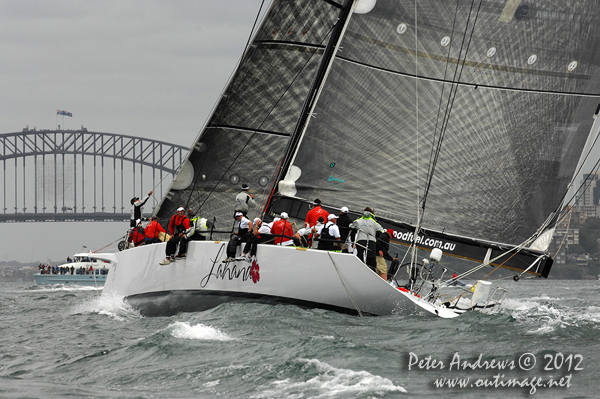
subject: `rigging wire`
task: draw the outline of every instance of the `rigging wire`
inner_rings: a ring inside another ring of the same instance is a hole
[[[454,87],[453,94],[449,94],[451,98],[445,113],[441,130],[435,151],[432,151],[435,155],[432,163],[430,158],[430,168],[428,182],[425,195],[423,197],[423,204],[422,206],[424,214],[426,198],[432,183],[433,174],[438,160],[441,149],[441,145],[449,122],[449,116],[456,96],[457,88],[453,83]],[[524,244],[532,242],[536,238],[540,236],[544,231],[561,212],[561,208],[564,203],[569,191],[568,188],[554,211],[549,216],[539,229],[528,239],[523,242],[518,248],[524,248]],[[455,69],[455,76],[453,82],[460,80],[466,60],[466,55],[472,39],[475,26],[483,3],[480,1],[467,46],[458,77],[456,80],[456,74],[460,68]],[[583,166],[590,155],[592,149],[595,145],[600,135],[597,135],[589,151],[580,165],[577,171],[574,175],[573,180],[580,173]],[[591,173],[576,191],[567,203],[570,203],[582,190],[590,184]],[[600,160],[597,161],[593,169],[597,171],[600,165]],[[469,20],[473,9],[474,1],[471,4],[471,9],[469,15]],[[464,44],[464,40],[459,53],[461,55]],[[573,181],[569,184],[569,188],[573,185]],[[469,21],[466,21],[468,27]]]
[[[450,114],[456,95],[458,89],[458,85],[452,83],[451,90],[440,130],[440,134],[436,146],[435,141],[435,133],[433,138],[432,149],[430,156],[430,165],[424,193],[420,200],[421,204],[418,214],[414,237],[412,263],[416,262],[416,240],[421,227],[426,207],[426,201],[431,185],[436,165],[441,151],[441,147],[449,121]],[[468,18],[465,24],[465,30],[464,37],[459,50],[458,61],[464,50],[465,55],[461,63],[457,61],[457,66],[454,71],[452,82],[457,82],[461,77],[466,62],[466,58],[473,36],[482,5],[482,1],[480,0],[471,29],[470,35],[468,30],[474,8],[475,0],[472,0]],[[417,25],[417,6],[415,1],[415,39],[418,46]],[[415,76],[416,86],[418,79],[418,70],[416,70]],[[465,49],[465,38],[469,38]],[[453,27],[456,25],[456,11]],[[419,55],[415,50],[415,59]],[[458,0],[456,9],[458,11]],[[440,106],[442,99],[440,96]],[[417,125],[418,123],[418,114],[417,116]]]
[[[423,198],[423,211],[424,213],[426,200],[432,181],[433,173],[439,157],[441,146],[449,121],[449,115],[457,93],[457,88],[453,87],[450,95],[448,104],[444,117],[437,144],[435,145],[435,135],[433,139],[434,144],[430,157],[430,167],[428,183],[426,192]],[[563,196],[562,200],[557,206],[554,212],[551,213],[546,220],[534,234],[517,247],[513,249],[515,253],[483,278],[487,277],[513,257],[523,248],[541,235],[557,216],[562,205],[568,194],[568,189]],[[591,183],[591,172],[586,178],[584,182],[570,199],[569,204],[581,191],[586,189]],[[460,278],[466,276],[479,269],[486,266],[506,255],[502,254],[496,258],[487,262],[472,270],[458,277]],[[466,51],[461,66],[455,69],[455,76],[452,82],[457,82],[456,75],[460,69],[459,79],[462,74],[466,60]],[[482,2],[480,2],[467,47],[467,52],[473,37],[474,28],[481,8]],[[589,150],[574,176],[573,179],[579,174],[583,166],[590,155],[591,149]],[[600,163],[599,159],[592,170],[598,170]],[[597,135],[591,147],[594,147],[600,135]],[[443,97],[443,87],[440,99],[440,105]],[[474,1],[471,5],[471,12],[473,9]],[[569,189],[573,184],[573,180],[569,185]],[[416,230],[419,230],[420,225],[418,225]],[[459,54],[462,54],[462,45],[461,50]],[[469,18],[472,15],[470,11]],[[439,106],[438,111],[442,108]],[[436,151],[433,151],[434,146]]]
[[[420,199],[419,182],[419,114],[418,69],[418,15],[417,0],[415,0],[414,3],[415,47],[415,102],[416,122],[415,126],[416,132],[416,163],[415,167],[416,181],[416,197],[417,223],[416,223],[414,236],[415,238],[413,243],[411,243],[412,247],[411,256],[411,263],[407,270],[408,274],[412,276],[413,267],[416,267],[417,248],[416,241],[420,229],[422,213],[419,206]],[[411,278],[411,287],[410,285],[411,292],[413,288]],[[408,252],[406,251],[403,261]]]
[[[246,51],[250,44],[251,39],[254,34],[256,26],[260,16],[262,9],[264,5],[265,0],[263,0],[260,5],[259,10],[257,14],[252,28],[247,41],[244,52]]]
[[[320,64],[316,72],[307,96],[303,103],[299,118],[290,139],[290,144],[284,155],[281,172],[288,172],[290,171],[304,137],[310,121],[310,116],[317,116],[313,113],[334,61],[336,58],[336,53],[342,50],[340,46],[352,14],[359,0],[345,0],[340,4],[325,0],[329,4],[334,6],[339,9],[339,13],[335,22],[330,30],[330,37],[323,51],[323,60]],[[269,203],[276,192],[273,191],[269,191]],[[281,173],[276,178],[284,180],[285,176]]]
[[[432,136],[432,150],[430,153],[429,165],[431,167],[434,154],[433,148],[435,147],[435,132],[437,132],[440,121],[440,116],[446,85],[442,82],[442,89],[440,95],[438,106],[438,110],[436,118],[436,124],[434,128],[434,133]],[[448,48],[446,65],[445,66],[443,82],[447,81],[448,72],[450,64],[450,52],[452,48],[451,44]],[[455,32],[458,16],[459,0],[457,0],[451,32]],[[453,43],[453,34],[451,38],[451,43]],[[449,104],[447,104],[445,109],[447,110]],[[456,82],[453,80],[452,85]],[[428,170],[428,174],[430,173]],[[441,127],[440,132],[441,134]],[[457,66],[458,69],[458,63]]]
[[[597,135],[584,158],[579,166],[567,188],[562,198],[558,203],[554,211],[550,213],[542,225],[538,228],[536,232],[529,237],[522,245],[532,242],[544,232],[552,223],[552,221],[564,219],[571,210],[564,206],[568,193],[573,185],[575,179],[581,172],[584,165],[587,161],[600,136],[600,134]],[[579,193],[586,190],[591,184],[591,177],[593,173],[590,173],[584,180],[572,196],[566,203],[568,204],[575,200],[575,199]],[[592,168],[592,172],[597,172],[600,168],[600,159],[598,159]]]
[[[269,117],[283,97],[302,72],[317,53],[318,52],[314,51],[300,69],[286,89],[283,92],[277,101],[259,125],[259,127],[263,125],[267,118]],[[274,190],[278,174],[283,164],[284,166],[288,156],[288,150],[294,138],[293,134],[288,141],[284,150],[284,152],[277,166],[275,175],[268,187],[268,192],[272,193],[272,189]],[[325,53],[326,55],[329,48],[328,46],[323,46],[323,44],[333,32],[340,20],[338,18],[330,28],[328,33],[323,38],[319,44],[321,47],[325,47]],[[256,131],[242,148],[242,152],[240,152],[232,164],[230,165],[225,173],[226,174],[233,165],[235,161],[241,154],[256,134]],[[312,99],[309,95],[305,100],[305,106],[308,101],[312,101]],[[217,185],[223,180],[224,174],[217,183]],[[271,199],[272,194],[268,198],[267,206]],[[261,204],[261,208],[265,203],[263,197],[263,201]],[[263,212],[265,211],[260,209],[256,212]],[[216,187],[216,185],[211,192],[212,193]],[[265,191],[263,191],[264,196]]]
[[[425,192],[422,201],[422,211],[425,212],[427,196],[432,184],[434,172],[441,152],[442,145],[448,126],[452,109],[458,90],[458,85],[453,83],[451,87],[451,92],[449,96],[449,102],[442,120],[442,124],[438,141],[434,151],[433,161],[430,166]],[[474,7],[475,0],[472,0],[469,15],[465,25],[465,32],[464,37],[469,39],[465,47],[465,41],[464,39],[461,43],[458,60],[459,60],[464,48],[464,57],[460,66],[458,65],[454,72],[453,82],[459,81],[462,76],[466,61],[467,54],[469,50],[471,42],[473,38],[474,32],[481,9],[482,4],[482,0],[480,0],[479,5],[475,13],[475,17],[473,21],[470,34],[467,33],[468,28],[471,20]]]
[[[571,207],[566,215],[559,221],[557,221],[557,224],[562,222],[568,215],[569,219],[566,228],[566,232],[568,232],[570,225],[572,217],[572,212],[573,208]],[[562,240],[555,253],[552,257],[554,260],[559,253],[567,238],[567,234],[565,234]]]

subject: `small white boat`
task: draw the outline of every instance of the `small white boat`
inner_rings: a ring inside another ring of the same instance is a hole
[[[49,267],[50,270],[45,270],[44,273],[38,273],[34,274],[35,281],[38,285],[59,284],[89,285],[92,286],[103,286],[106,280],[108,273],[116,259],[115,253],[78,253],[73,256],[73,261],[54,267]]]

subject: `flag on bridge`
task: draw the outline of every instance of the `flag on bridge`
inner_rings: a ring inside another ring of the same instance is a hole
[[[72,117],[73,116],[71,112],[69,112],[62,110],[57,110],[57,115],[60,115]]]

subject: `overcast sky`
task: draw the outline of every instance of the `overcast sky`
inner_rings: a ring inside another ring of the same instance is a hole
[[[55,116],[57,109],[72,112],[73,118],[64,117],[64,128],[75,129],[85,126],[88,130],[144,137],[189,146],[198,134],[242,53],[263,0],[101,0],[0,0],[0,90],[0,133],[18,132],[27,126],[39,129],[55,129],[57,124],[63,124],[63,118]],[[90,249],[98,249],[116,239],[127,230],[127,223],[46,223],[0,224],[0,260],[28,261],[65,258],[86,246]]]
[[[263,0],[0,0],[0,133],[18,132],[27,126],[39,129],[55,129],[57,124],[63,124],[63,118],[55,116],[58,108],[73,113],[73,118],[64,117],[64,124],[67,129],[77,129],[82,125],[92,131],[138,136],[190,146],[200,130],[224,87],[242,53]],[[127,232],[127,223],[45,223],[0,223],[0,260],[39,261],[64,259],[86,246],[88,250],[96,250],[116,241]],[[148,203],[157,205],[159,198]],[[265,9],[271,1],[265,0]]]

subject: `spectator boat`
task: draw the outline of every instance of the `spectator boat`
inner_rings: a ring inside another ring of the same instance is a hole
[[[116,259],[116,254],[112,253],[90,253],[78,253],[74,255],[72,261],[58,266],[46,266],[42,272],[40,266],[40,272],[34,275],[35,282],[39,285],[58,284],[101,286],[105,284],[106,278],[112,266]]]

